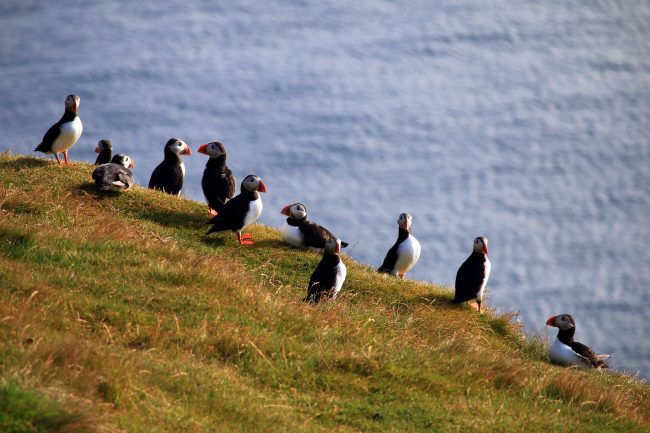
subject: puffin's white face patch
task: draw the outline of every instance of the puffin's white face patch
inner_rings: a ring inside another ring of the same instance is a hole
[[[306,208],[300,203],[294,203],[290,208],[290,214],[291,218],[297,219],[301,219],[306,218],[307,214]]]

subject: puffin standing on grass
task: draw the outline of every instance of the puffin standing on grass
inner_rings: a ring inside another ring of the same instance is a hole
[[[106,139],[101,139],[98,143],[95,149],[95,153],[99,153],[96,160],[95,163],[96,166],[103,164],[110,163],[112,158],[112,144],[110,140]]]
[[[401,213],[397,220],[399,228],[397,241],[389,250],[386,255],[382,265],[377,269],[381,273],[386,273],[403,278],[406,273],[411,270],[418,260],[421,252],[421,247],[419,241],[409,233],[412,221],[412,216],[406,213]]]
[[[119,192],[129,190],[134,184],[132,172],[129,170],[135,166],[134,161],[128,155],[122,154],[117,154],[112,159],[110,163],[103,164],[97,167],[93,172],[92,177],[95,181],[96,188],[101,191],[108,191]]]
[[[169,139],[164,148],[164,160],[153,170],[148,187],[151,189],[158,189],[173,195],[179,195],[182,188],[185,174],[185,167],[180,155],[191,155],[191,150],[187,144],[181,140],[176,138]]]
[[[481,305],[483,294],[489,278],[491,268],[491,264],[488,258],[488,240],[484,237],[478,237],[474,239],[473,252],[466,261],[462,264],[458,270],[455,283],[455,295],[452,303],[460,303],[474,299],[477,300],[479,314],[481,311]]]
[[[224,145],[219,142],[211,142],[200,146],[197,151],[210,157],[206,165],[201,182],[204,195],[208,204],[209,211],[213,216],[219,213],[226,202],[234,196],[236,189],[236,179],[232,172],[226,165],[226,159],[227,155]]]
[[[266,187],[262,180],[256,175],[249,175],[242,181],[240,194],[229,200],[225,203],[217,215],[208,221],[207,224],[212,224],[206,235],[213,232],[232,231],[236,233],[239,244],[252,246],[253,242],[250,234],[242,234],[241,232],[247,227],[254,223],[260,215],[263,209],[263,205],[259,192],[266,193]]]
[[[288,217],[281,229],[281,235],[282,241],[290,245],[300,248],[308,248],[320,251],[324,249],[326,241],[337,238],[328,230],[320,225],[307,220],[307,211],[305,206],[301,203],[294,203],[284,207],[280,213]],[[349,245],[345,242],[340,242],[343,249]]]
[[[546,325],[560,328],[556,338],[549,348],[549,355],[552,362],[562,365],[573,365],[584,368],[609,368],[609,366],[603,361],[611,356],[598,354],[584,344],[574,341],[574,336],[576,329],[576,325],[572,316],[568,314],[562,314],[548,319]]]
[[[77,113],[80,101],[79,95],[67,95],[65,102],[65,112],[59,121],[50,127],[43,137],[42,142],[33,150],[48,154],[53,153],[58,163],[61,164],[58,153],[63,153],[64,161],[65,166],[69,164],[67,152],[77,141],[81,135],[83,130],[83,125]]]
[[[339,256],[341,248],[341,241],[335,238],[330,238],[325,243],[323,256],[320,262],[312,274],[308,286],[308,292],[306,297],[303,302],[316,303],[323,299],[335,299],[337,296],[345,280],[347,272],[346,267]]]

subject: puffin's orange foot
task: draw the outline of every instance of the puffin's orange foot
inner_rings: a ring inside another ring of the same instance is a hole
[[[211,216],[215,216],[218,215],[218,212],[213,209],[208,207],[208,211]]]
[[[253,245],[254,243],[252,240],[252,236],[249,234],[240,234],[242,235],[238,235],[238,240],[240,244],[245,245]]]

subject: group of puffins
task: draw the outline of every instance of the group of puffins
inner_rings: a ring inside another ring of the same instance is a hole
[[[202,187],[212,218],[206,222],[212,226],[207,233],[230,231],[235,233],[240,245],[253,245],[251,236],[242,232],[257,220],[263,209],[260,193],[267,192],[266,186],[260,177],[250,174],[241,183],[240,194],[235,196],[237,180],[226,164],[226,149],[220,141],[200,145],[198,152],[209,156],[202,178]],[[284,207],[280,212],[288,218],[281,229],[282,241],[295,247],[323,251],[323,257],[311,276],[304,301],[314,303],[327,299],[336,299],[347,275],[346,267],[340,257],[341,248],[345,248],[348,244],[335,237],[329,230],[307,219],[307,209],[303,203],[294,203]],[[610,355],[599,355],[585,345],[574,341],[576,326],[574,319],[568,313],[549,318],[546,324],[560,329],[549,351],[551,360],[559,364],[592,368],[608,367],[604,360]],[[484,237],[476,237],[471,255],[459,268],[456,276],[454,304],[475,300],[480,313],[483,295],[490,275],[491,265],[488,255],[488,240]],[[135,184],[131,170],[135,162],[126,154],[112,155],[112,143],[108,140],[100,140],[95,150],[98,154],[92,176],[99,191],[127,191]],[[52,152],[60,165],[59,153],[63,153],[64,164],[68,165],[68,151],[80,138],[83,128],[78,112],[80,98],[76,95],[68,95],[65,101],[65,111],[61,119],[48,130],[35,150],[48,154]],[[412,216],[402,212],[397,221],[399,229],[397,241],[388,251],[378,271],[402,278],[418,261],[421,251],[420,242],[410,233]],[[164,145],[164,160],[153,170],[148,187],[174,195],[180,194],[185,174],[185,167],[180,155],[191,155],[191,148],[180,139],[172,138]]]

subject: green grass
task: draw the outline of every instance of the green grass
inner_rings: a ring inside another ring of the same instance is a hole
[[[469,306],[452,306],[450,288],[378,275],[372,268],[345,257],[349,276],[338,300],[313,306],[303,304],[307,280],[321,257],[282,245],[277,229],[258,225],[251,229],[256,245],[242,248],[231,234],[205,236],[206,205],[139,188],[122,195],[98,195],[90,182],[91,165],[76,163],[64,168],[42,159],[0,153],[0,378],[3,382],[0,419],[37,425],[43,418],[51,421],[31,431],[225,432],[251,431],[282,432],[476,431],[481,432],[624,432],[647,431],[650,426],[650,387],[624,375],[561,368],[547,363],[545,344],[536,337],[524,337],[509,315],[479,314]],[[24,399],[34,399],[33,410],[16,411]]]

